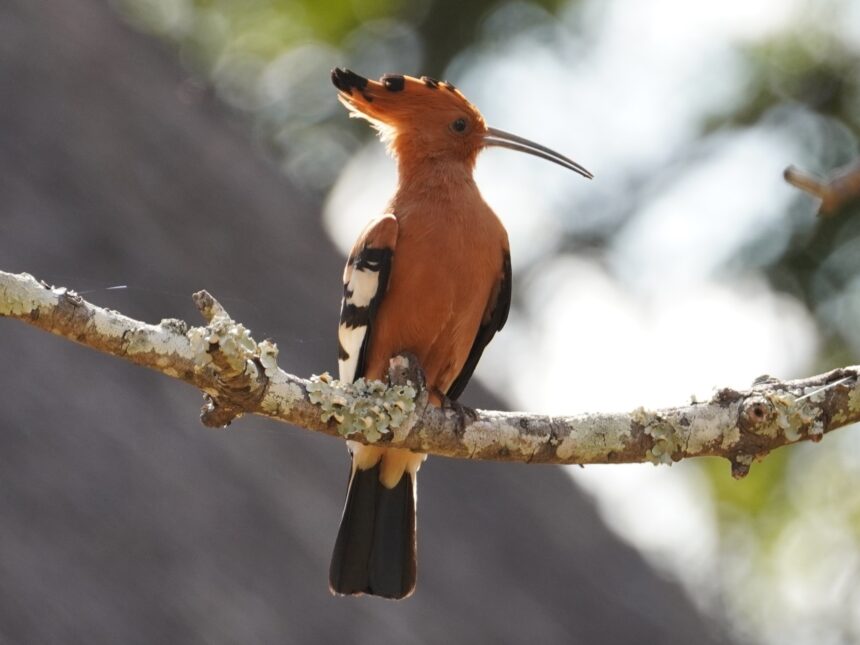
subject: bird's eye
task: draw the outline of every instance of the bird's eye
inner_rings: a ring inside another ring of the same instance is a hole
[[[467,122],[465,118],[458,118],[450,124],[450,128],[453,132],[458,133],[462,133],[466,130],[467,126]]]

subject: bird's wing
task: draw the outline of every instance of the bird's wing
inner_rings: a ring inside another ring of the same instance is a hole
[[[339,345],[339,376],[342,381],[351,382],[365,374],[367,352],[375,315],[387,289],[398,232],[397,219],[391,214],[387,214],[370,222],[359,237],[350,254],[344,273],[344,288],[338,333]]]
[[[507,319],[511,304],[512,276],[509,250],[505,249],[498,279],[494,286],[485,310],[483,318],[467,359],[460,373],[449,388],[446,394],[452,400],[458,399],[468,383],[485,348],[497,332],[503,328]]]

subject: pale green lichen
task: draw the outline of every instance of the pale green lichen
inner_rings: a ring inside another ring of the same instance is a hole
[[[361,378],[352,383],[344,383],[334,379],[328,373],[312,377],[307,389],[310,401],[321,409],[321,418],[325,423],[334,418],[337,424],[339,434],[346,437],[361,435],[370,443],[377,442],[384,435],[401,426],[415,409],[416,389],[409,384],[405,385],[390,386],[378,381]]]
[[[852,390],[848,393],[847,404],[846,408],[835,411],[832,418],[832,422],[837,425],[841,425],[856,420],[856,416],[860,411],[860,381],[858,381]]]
[[[850,412],[855,413],[860,413],[860,382],[859,380],[849,395],[848,400],[848,408]]]
[[[740,454],[735,457],[734,460],[737,463],[746,466],[751,466],[754,460],[754,455],[744,454]]]
[[[272,340],[264,340],[258,344],[258,356],[261,364],[267,377],[271,378],[275,376],[279,371],[277,360],[279,351],[277,346]]]
[[[522,431],[516,426],[506,422],[503,418],[496,417],[495,419],[470,423],[465,428],[462,441],[468,450],[470,456],[483,454],[488,451],[499,453],[503,451],[521,454],[527,458],[533,457],[547,441],[547,437],[537,434],[529,434]]]
[[[700,454],[713,447],[718,443],[724,448],[731,446],[740,439],[740,433],[736,423],[738,409],[736,404],[722,406],[718,405],[702,406],[686,416],[686,425],[679,424],[674,426],[676,433],[676,440],[678,444],[683,443],[685,454],[689,456]]]
[[[240,323],[236,323],[227,317],[218,317],[214,319],[208,328],[209,334],[206,339],[210,345],[217,344],[221,353],[231,369],[238,373],[246,369],[248,357],[256,353],[257,345],[251,336],[249,330]]]
[[[261,408],[265,413],[278,418],[282,418],[288,415],[295,405],[304,398],[304,391],[302,387],[293,381],[281,370],[277,369],[269,378],[269,386],[266,391],[266,395],[261,403]]]
[[[725,450],[733,446],[739,442],[741,437],[740,433],[740,429],[734,424],[728,431],[724,432],[723,436],[723,440],[721,444],[721,448]]]
[[[646,451],[646,458],[654,464],[672,464],[672,456],[679,448],[679,438],[674,426],[659,416],[640,407],[631,413],[631,420],[642,427],[645,434],[653,438],[653,446]]]
[[[179,335],[184,335],[188,332],[189,324],[182,320],[173,318],[167,318],[160,321],[159,326],[166,330]]]
[[[185,334],[189,341],[190,347],[194,355],[195,365],[199,368],[213,362],[210,353],[211,346],[217,345],[220,352],[230,369],[237,373],[247,370],[249,359],[259,356],[260,348],[251,335],[249,330],[240,323],[236,323],[226,316],[216,316],[208,327],[202,328],[196,327],[189,330]],[[269,342],[265,347],[266,355],[266,362],[271,368],[272,360],[276,361],[277,350],[274,344]]]
[[[124,336],[125,344],[125,352],[130,355],[151,351],[152,347],[151,336],[143,329],[137,329],[129,332]]]
[[[732,477],[738,480],[745,478],[749,473],[752,464],[755,458],[754,455],[746,454],[739,454],[729,458],[731,465],[731,471]]]
[[[655,415],[647,410],[643,407],[639,407],[631,412],[630,417],[632,422],[645,427],[655,419]]]
[[[808,434],[811,436],[816,437],[822,436],[824,433],[824,424],[822,420],[816,419],[809,428]]]
[[[4,290],[2,298],[3,305],[0,311],[3,315],[20,316],[28,314],[35,310],[38,306],[35,300],[18,297],[20,294],[10,293],[10,290]]]
[[[631,428],[629,420],[620,415],[610,415],[592,414],[580,417],[576,419],[562,420],[563,424],[569,428],[575,426],[577,431],[571,431],[563,437],[556,448],[556,455],[560,460],[567,462],[573,461],[577,463],[593,463],[605,461],[607,454],[613,452],[622,452],[632,436]]]
[[[808,406],[809,397],[801,400],[789,393],[774,393],[767,396],[776,411],[776,424],[789,442],[797,442],[802,438],[801,430],[806,427],[810,427],[809,434],[813,435],[823,433],[823,426],[819,421],[820,433],[815,424],[817,413],[815,409]]]
[[[196,367],[201,368],[212,362],[212,357],[209,353],[208,333],[205,328],[197,327],[193,327],[186,333],[189,343],[190,348],[193,354],[193,359]]]
[[[13,316],[21,316],[30,314],[38,309],[43,300],[33,295],[32,290],[37,290],[36,294],[44,294],[44,287],[29,274],[4,276],[4,284],[0,290],[0,315]]]
[[[808,393],[804,392],[804,398],[808,399],[811,403],[822,403],[825,399],[826,393],[829,388],[829,386],[825,387],[818,387],[812,390]]]
[[[655,423],[644,428],[645,433],[654,438],[654,445],[646,452],[646,457],[654,464],[671,464],[673,460],[672,455],[678,448],[677,436],[675,430],[671,424],[665,423]]]

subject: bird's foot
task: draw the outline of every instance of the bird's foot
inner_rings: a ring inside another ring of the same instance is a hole
[[[459,427],[464,428],[471,423],[477,420],[478,416],[475,410],[462,404],[455,400],[451,399],[442,393],[438,393],[441,401],[441,409],[446,413],[451,410],[456,416],[459,422]]]

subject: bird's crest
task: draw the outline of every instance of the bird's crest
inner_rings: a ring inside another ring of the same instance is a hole
[[[347,69],[334,68],[330,78],[339,92],[338,98],[349,110],[351,116],[366,119],[376,128],[391,154],[398,159],[412,163],[437,162],[461,162],[472,168],[479,150],[493,146],[503,147],[540,157],[591,178],[591,173],[573,160],[551,149],[524,138],[502,130],[488,127],[479,111],[454,85],[425,76],[418,78],[402,75],[386,74],[377,81],[370,80]]]
[[[486,130],[486,125],[480,113],[453,84],[424,76],[419,78],[403,75],[386,74],[377,81],[368,79],[349,70],[335,68],[331,75],[332,82],[339,91],[339,99],[350,112],[350,116],[365,119],[371,123],[394,156],[400,156],[407,146],[404,142],[397,142],[400,134],[412,144],[421,145],[424,152],[441,147],[476,147]]]

